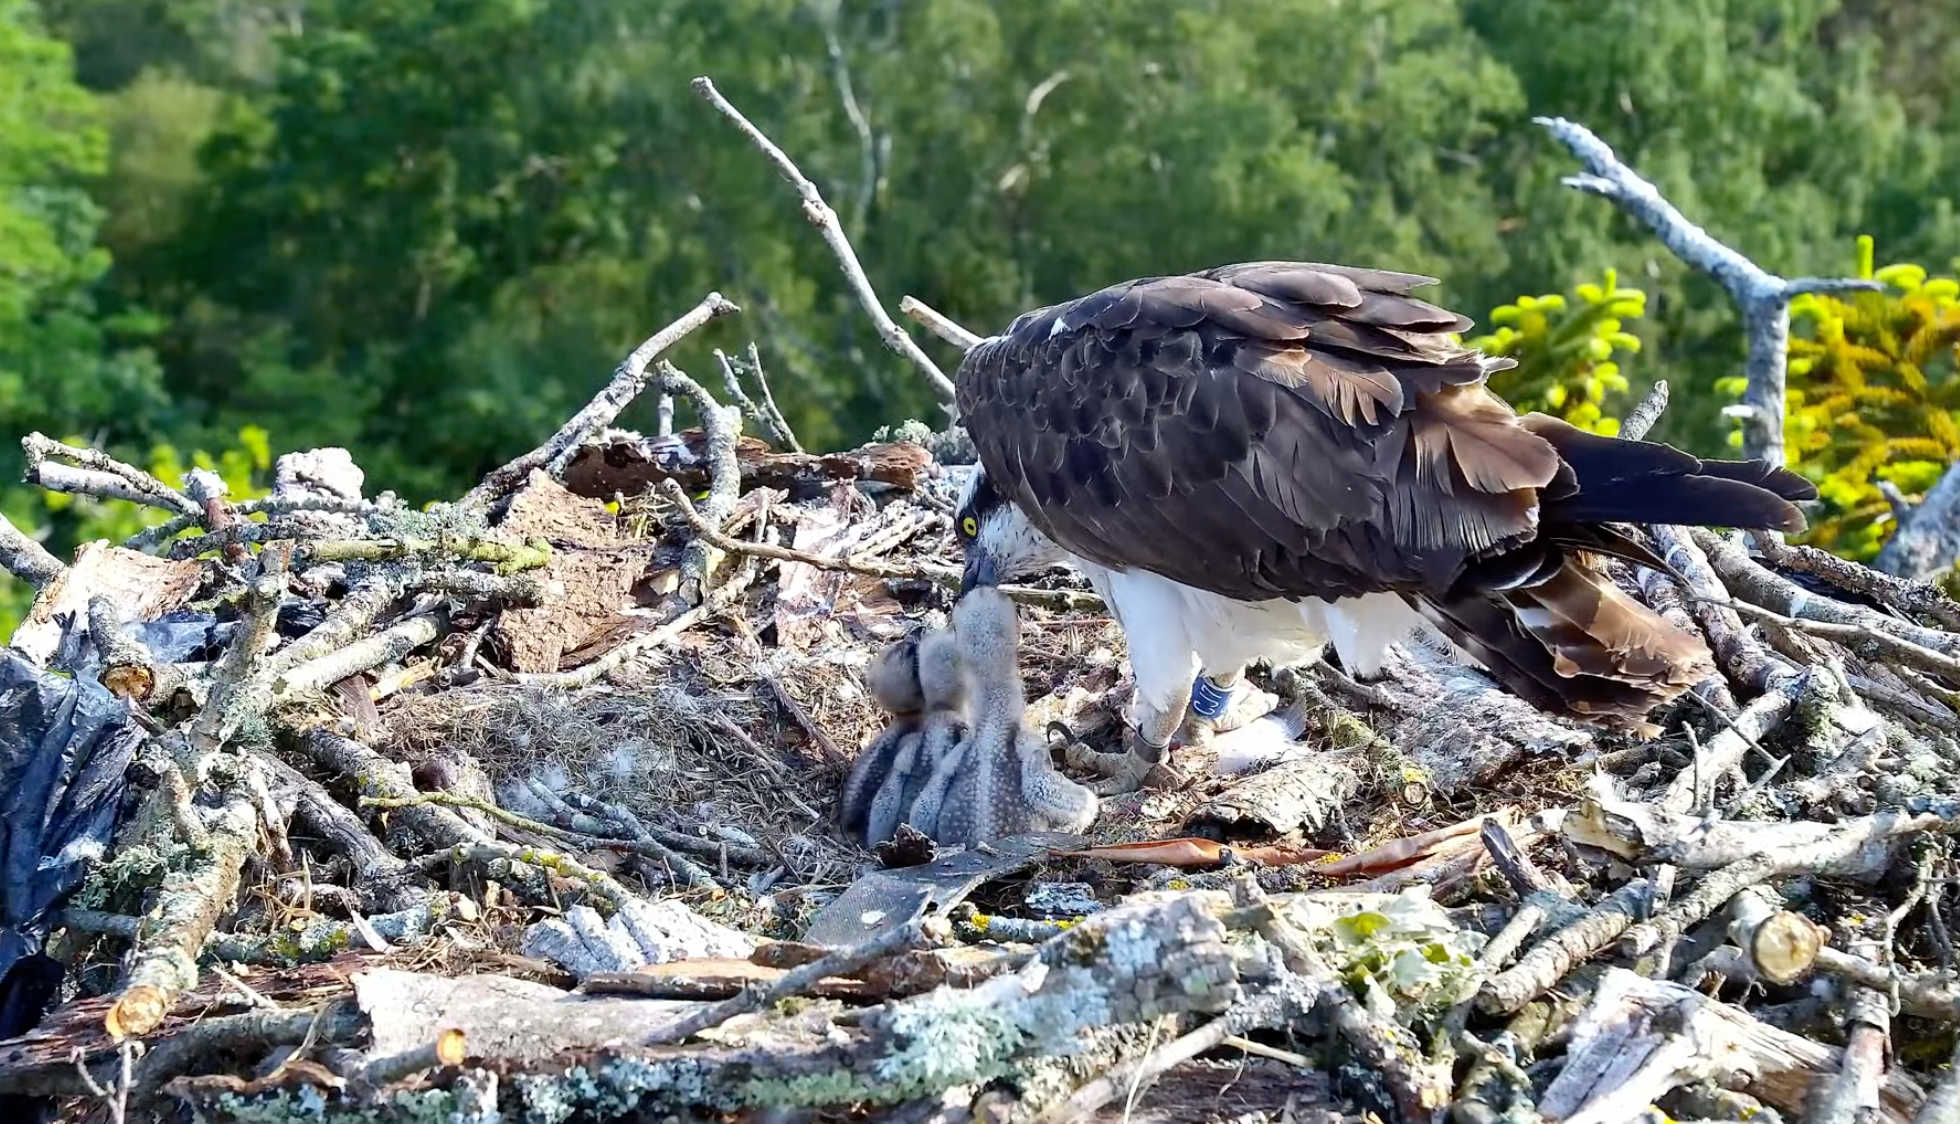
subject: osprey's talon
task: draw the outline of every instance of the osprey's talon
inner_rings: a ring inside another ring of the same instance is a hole
[[[1172,745],[1153,747],[1143,740],[1139,732],[1132,728],[1127,733],[1125,750],[1121,752],[1100,752],[1079,743],[1071,743],[1066,749],[1066,760],[1073,767],[1101,774],[1105,779],[1085,786],[1098,796],[1120,795],[1146,788],[1163,789],[1181,786],[1187,780],[1169,761]]]

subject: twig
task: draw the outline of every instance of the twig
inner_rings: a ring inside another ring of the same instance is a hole
[[[1949,656],[1890,633],[1864,625],[1788,617],[1746,601],[1732,600],[1725,603],[1740,614],[1811,635],[1838,642],[1854,650],[1867,645],[1894,657],[1909,666],[1960,680],[1960,658]]]
[[[717,318],[739,312],[740,308],[716,292],[710,292],[696,307],[640,344],[618,365],[606,387],[543,444],[491,472],[457,503],[463,509],[481,509],[518,488],[534,469],[543,468],[556,475],[586,437],[612,422],[646,387],[648,366],[682,339]]]
[[[789,971],[765,988],[747,988],[736,995],[709,1005],[686,1018],[652,1032],[642,1040],[642,1045],[672,1045],[722,1024],[743,1013],[758,1010],[808,991],[824,978],[849,975],[893,954],[932,947],[951,940],[950,924],[942,917],[933,916],[917,920],[886,932],[862,944],[837,951]]]
[[[1745,372],[1747,385],[1741,410],[1735,411],[1743,423],[1744,455],[1780,466],[1785,463],[1784,435],[1789,304],[1799,294],[1817,292],[1874,291],[1883,288],[1877,281],[1846,278],[1783,278],[1770,274],[1687,219],[1649,183],[1620,160],[1612,149],[1585,127],[1562,118],[1535,117],[1534,121],[1545,128],[1587,168],[1587,173],[1565,177],[1566,186],[1604,197],[1650,229],[1677,258],[1711,277],[1728,292],[1742,316],[1748,344]]]
[[[677,482],[670,478],[661,480],[655,487],[683,515],[693,532],[726,553],[747,555],[776,561],[802,563],[821,570],[852,573],[892,580],[928,579],[949,588],[957,588],[961,581],[959,571],[950,567],[888,563],[856,557],[838,558],[781,546],[740,540],[716,530],[700,513]],[[1018,603],[1037,605],[1061,611],[1100,612],[1107,607],[1098,595],[1078,590],[1048,590],[1018,585],[1003,585],[1002,592]]]
[[[1876,1119],[1880,1108],[1880,1087],[1884,1074],[1890,1027],[1890,1010],[1885,994],[1869,987],[1853,987],[1846,1011],[1846,1041],[1839,1070],[1827,1091],[1806,1118],[1816,1124],[1843,1124]]]
[[[38,590],[67,571],[67,567],[40,544],[23,532],[4,514],[0,514],[0,567]]]
[[[1660,418],[1669,404],[1670,388],[1666,380],[1662,379],[1655,382],[1646,396],[1623,419],[1618,436],[1628,440],[1642,440]]]
[[[1773,539],[1758,539],[1755,545],[1765,561],[1772,565],[1814,574],[1846,589],[1872,597],[1906,614],[1930,617],[1949,629],[1960,629],[1960,606],[1929,581],[1897,577],[1835,555],[1814,546],[1784,543]]]
[[[776,698],[797,724],[817,745],[827,765],[840,768],[849,763],[849,759],[778,679],[772,675],[763,675],[763,680]]]
[[[900,311],[918,322],[944,341],[966,352],[984,339],[912,296],[907,295],[900,302]]]
[[[666,861],[684,885],[719,888],[713,877],[703,868],[654,840],[630,840],[614,839],[562,827],[518,814],[487,800],[462,793],[447,791],[435,791],[394,797],[364,796],[359,799],[361,806],[389,810],[425,805],[436,805],[472,809],[519,829],[566,840],[584,848],[613,847]]]
[[[1754,700],[1721,731],[1701,746],[1696,758],[1696,768],[1677,773],[1659,802],[1661,809],[1675,813],[1687,812],[1697,806],[1697,775],[1715,779],[1740,766],[1755,741],[1786,719],[1794,709],[1805,680],[1797,678],[1783,681]]]
[[[743,388],[737,366],[722,349],[716,348],[713,353],[722,372],[724,387],[732,403],[740,407],[741,411],[779,444],[798,454],[805,452],[775,404],[752,342],[750,348],[750,367],[756,377],[763,400],[759,403],[750,397]]]
[[[20,439],[27,463],[26,480],[51,491],[125,500],[201,519],[205,516],[203,506],[149,474],[97,450],[67,445],[36,432]],[[50,456],[74,461],[78,468],[49,463]]]
[[[1041,1124],[1059,1124],[1091,1118],[1102,1107],[1180,1064],[1222,1044],[1236,1035],[1234,1022],[1229,1014],[1217,1018],[1155,1049],[1117,1065],[1080,1088],[1036,1119]]]
[[[833,210],[823,200],[815,184],[802,174],[790,158],[721,94],[707,76],[696,77],[691,84],[695,93],[732,121],[793,187],[802,201],[804,213],[838,259],[844,275],[886,346],[919,367],[938,396],[950,402],[956,394],[952,382],[883,309]]]
[[[485,863],[500,861],[525,864],[552,871],[562,876],[584,881],[594,894],[614,907],[619,908],[640,898],[609,874],[595,869],[562,852],[492,840],[478,843],[459,843],[428,858],[444,859],[457,864],[472,862]]]

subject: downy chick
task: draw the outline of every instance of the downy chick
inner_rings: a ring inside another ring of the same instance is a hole
[[[969,682],[956,635],[948,630],[933,630],[920,639],[918,647],[918,676],[924,698],[925,709],[914,761],[899,798],[904,822],[927,836],[935,834],[950,782],[957,770],[969,732]]]
[[[934,837],[938,843],[974,845],[1009,835],[1032,831],[1082,832],[1095,818],[1099,804],[1094,794],[1054,769],[1045,738],[1025,726],[1025,701],[1018,664],[1018,611],[1006,595],[991,587],[978,587],[965,594],[953,609],[953,628],[968,685],[970,731],[953,769]]]
[[[873,806],[879,793],[883,791],[902,752],[909,764],[922,723],[925,700],[919,676],[918,637],[911,635],[891,645],[874,658],[866,673],[867,686],[875,703],[894,717],[884,730],[859,752],[842,788],[840,818],[843,831],[854,839],[867,840]],[[868,840],[874,844],[889,836],[896,823],[884,835]]]

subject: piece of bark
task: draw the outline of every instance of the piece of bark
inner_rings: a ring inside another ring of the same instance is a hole
[[[941,986],[965,988],[1019,967],[1026,958],[997,949],[962,946],[948,949],[905,952],[883,959],[849,975],[827,976],[809,989],[808,994],[818,998],[871,1002],[922,994]],[[634,995],[652,998],[703,1001],[728,999],[748,987],[765,987],[780,980],[791,969],[732,958],[710,958],[648,965],[630,972],[600,972],[585,977],[580,986],[589,995]]]
[[[1400,706],[1401,715],[1377,721],[1376,729],[1413,767],[1413,774],[1434,793],[1447,798],[1488,781],[1526,758],[1549,753],[1574,754],[1594,744],[1593,732],[1549,715],[1504,689],[1484,673],[1413,642],[1392,648],[1384,665],[1386,679],[1380,684]]]
[[[1281,763],[1235,783],[1197,808],[1185,822],[1184,830],[1194,835],[1217,840],[1282,837],[1297,831],[1310,838],[1322,831],[1338,816],[1360,787],[1355,771],[1328,756],[1316,755]]]
[[[1763,1024],[1739,1008],[1716,1001],[1682,985],[1645,978],[1625,969],[1607,968],[1592,1003],[1573,1028],[1566,1064],[1539,1101],[1539,1112],[1557,1124],[1615,1124],[1636,1118],[1653,1102],[1677,1086],[1704,1081],[1747,1093],[1794,1118],[1804,1114],[1818,1078],[1837,1072],[1844,1051]],[[1925,1095],[1911,1079],[1894,1070],[1881,1081],[1879,1119],[1889,1124],[1908,1124]]]
[[[595,634],[619,621],[622,611],[635,607],[634,589],[647,570],[648,548],[625,541],[601,502],[572,494],[537,470],[512,500],[498,530],[519,541],[540,537],[555,544],[542,575],[545,596],[534,606],[505,608],[492,632],[514,670],[525,673],[558,671],[565,654],[587,644]]]
[[[150,621],[182,606],[197,590],[203,579],[203,567],[195,561],[169,561],[97,541],[80,545],[70,566],[43,585],[9,643],[34,662],[46,665],[58,650],[64,629],[59,618],[87,619],[92,597],[104,597],[113,607],[120,622]]]
[[[910,442],[875,443],[839,453],[809,454],[777,452],[761,439],[742,435],[735,447],[742,491],[764,486],[787,491],[793,499],[810,496],[839,481],[870,481],[909,491],[917,491],[933,461],[928,450]],[[611,431],[579,448],[566,467],[564,485],[578,495],[607,501],[617,495],[635,496],[650,492],[663,480],[672,479],[692,493],[708,485],[706,439],[699,429],[688,429],[667,439],[643,437],[622,431]]]

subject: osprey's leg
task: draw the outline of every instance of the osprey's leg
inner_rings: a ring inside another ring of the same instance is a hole
[[[1111,795],[1135,791],[1148,783],[1158,786],[1172,785],[1180,779],[1169,759],[1173,739],[1185,719],[1190,698],[1190,678],[1195,659],[1187,650],[1182,659],[1167,659],[1162,649],[1149,648],[1132,652],[1132,665],[1136,681],[1136,725],[1127,729],[1123,752],[1103,753],[1072,744],[1066,754],[1070,765],[1103,774],[1107,779],[1088,786],[1096,795]]]
[[[1231,732],[1271,712],[1278,704],[1277,697],[1245,681],[1245,666],[1241,664],[1224,673],[1212,674],[1202,668],[1191,686],[1191,698],[1182,733],[1184,743],[1205,746],[1213,735]]]

